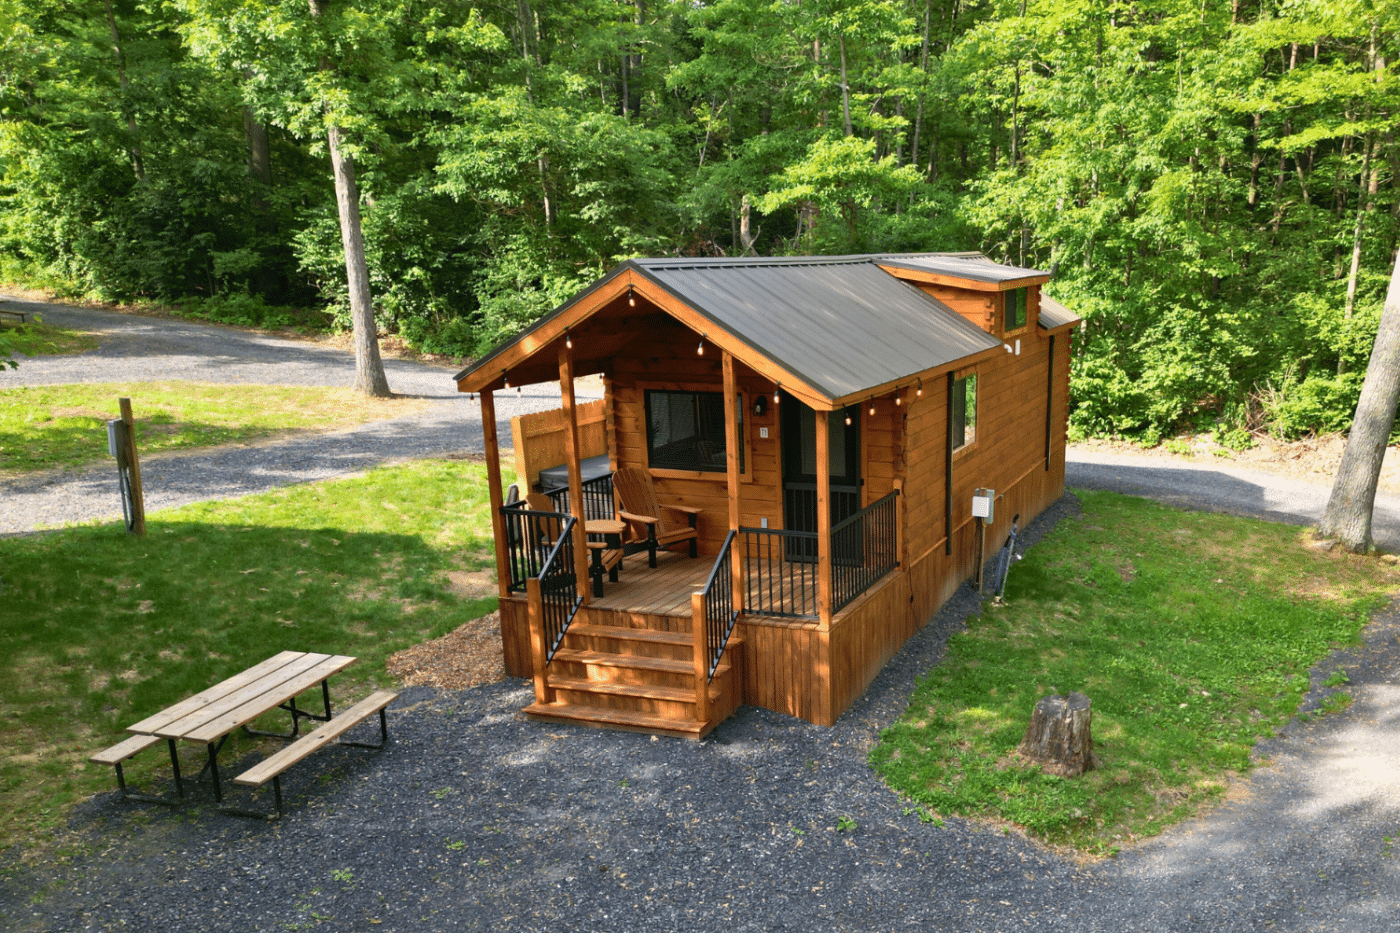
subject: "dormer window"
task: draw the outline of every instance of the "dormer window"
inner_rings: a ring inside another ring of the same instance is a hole
[[[1025,327],[1028,319],[1028,289],[1023,287],[1010,290],[1004,293],[1005,306],[1004,321],[1004,332],[1010,332]]]

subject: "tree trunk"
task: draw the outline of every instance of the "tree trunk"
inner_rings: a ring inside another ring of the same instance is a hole
[[[1318,537],[1335,537],[1350,551],[1363,554],[1371,548],[1371,522],[1378,479],[1400,396],[1400,256],[1398,252],[1379,327],[1356,412],[1324,516],[1317,530]]]
[[[847,70],[847,60],[844,42],[844,35],[838,35],[838,40],[840,56],[842,107],[844,127],[844,136],[849,137],[853,136],[853,129],[850,112],[850,97]]]
[[[353,158],[342,150],[341,127],[332,124],[327,131],[346,266],[356,364],[355,389],[371,397],[387,397],[391,396],[379,350],[373,304],[370,291]],[[327,7],[329,0],[309,0],[311,16],[320,17]],[[321,68],[325,71],[333,70],[328,61],[322,61]]]
[[[129,102],[129,84],[121,38],[115,18],[111,0],[105,0],[105,11],[117,64],[121,99],[120,108],[127,125],[130,138],[130,155],[137,180],[145,180],[144,161],[136,121]]]
[[[1045,772],[1066,777],[1075,777],[1098,766],[1098,762],[1093,753],[1091,700],[1077,691],[1066,696],[1046,696],[1036,703],[1026,734],[1016,751],[1040,766]]]

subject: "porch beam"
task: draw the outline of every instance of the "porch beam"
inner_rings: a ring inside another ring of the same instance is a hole
[[[573,378],[572,354],[566,344],[560,343],[558,358],[560,385],[566,422],[565,443],[570,495],[570,510],[575,520],[574,537],[574,551],[577,588],[585,606],[591,601],[592,593],[589,581],[588,563],[589,559],[585,526],[586,521],[580,463],[580,446]]]
[[[498,595],[503,598],[509,595],[509,569],[507,552],[508,542],[504,518],[501,511],[504,504],[504,498],[493,392],[487,390],[480,393],[483,432],[495,551]]]
[[[830,488],[831,481],[830,462],[830,419],[826,412],[817,412],[814,420],[815,428],[817,479],[816,501],[818,574],[818,611],[820,624],[823,629],[829,629],[831,622],[832,586]]]
[[[728,515],[728,530],[737,532],[740,520],[740,467],[739,460],[742,440],[738,431],[738,391],[735,375],[733,354],[725,349],[722,354],[726,447]],[[735,607],[742,607],[742,562],[733,560],[731,555],[731,580]]]

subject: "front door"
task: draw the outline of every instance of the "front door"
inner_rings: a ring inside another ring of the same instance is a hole
[[[817,529],[816,417],[829,417],[831,491],[829,497],[831,521],[833,526],[861,509],[860,448],[860,416],[858,408],[819,414],[801,402],[783,393],[781,411],[784,526],[787,530],[816,533]],[[811,539],[788,539],[788,559],[816,561],[816,542]]]

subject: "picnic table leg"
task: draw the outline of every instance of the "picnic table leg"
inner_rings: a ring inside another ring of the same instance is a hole
[[[179,798],[184,798],[183,786],[176,743],[175,739],[167,739],[172,766],[177,794]]]
[[[212,742],[207,744],[208,754],[208,769],[211,774],[216,802],[222,802],[222,795],[220,777],[217,762],[218,747]]]

